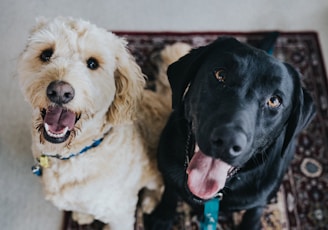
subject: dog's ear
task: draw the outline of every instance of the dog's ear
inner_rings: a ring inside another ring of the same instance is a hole
[[[207,47],[199,47],[199,48],[191,50],[191,52],[182,57],[177,61],[171,64],[168,68],[167,72],[168,78],[172,91],[172,109],[177,110],[180,106],[186,89],[187,89],[188,85],[192,80],[195,77],[197,69],[199,66],[203,55],[206,53]]]
[[[115,81],[116,91],[115,95],[114,100],[109,109],[107,114],[108,116],[108,121],[114,124],[120,124],[126,122],[130,122],[135,119],[136,114],[137,110],[136,106],[142,98],[142,92],[145,87],[145,77],[142,72],[141,69],[130,52],[127,48],[127,42],[122,38],[116,37],[118,50],[116,56],[117,68],[115,72]]]
[[[180,109],[183,98],[185,93],[188,88],[188,86],[192,81],[197,73],[197,71],[202,63],[204,57],[210,50],[215,49],[223,50],[241,43],[239,43],[235,38],[229,37],[221,36],[209,45],[200,47],[196,49],[191,50],[189,53],[182,57],[177,61],[171,64],[168,68],[167,74],[170,84],[172,91],[172,106],[174,110]]]
[[[285,64],[290,74],[293,78],[294,87],[294,91],[293,106],[291,114],[287,122],[287,125],[285,137],[282,149],[282,156],[286,152],[292,149],[292,145],[294,145],[293,141],[298,134],[310,123],[315,114],[315,106],[312,98],[308,92],[302,87],[300,81],[301,75],[292,67],[288,64]]]

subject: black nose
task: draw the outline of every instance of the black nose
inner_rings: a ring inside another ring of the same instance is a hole
[[[73,87],[68,83],[63,81],[52,81],[48,86],[46,92],[47,96],[50,100],[51,101],[58,104],[65,104],[69,102],[74,98],[75,94]]]
[[[233,157],[238,156],[243,153],[247,145],[247,137],[245,133],[238,129],[231,128],[227,128],[221,127],[223,128],[218,128],[214,130],[211,136],[212,143],[216,146],[216,149],[218,149],[218,154],[228,154]]]

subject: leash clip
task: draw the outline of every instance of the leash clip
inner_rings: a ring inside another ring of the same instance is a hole
[[[35,174],[37,176],[41,176],[42,174],[42,168],[39,163],[35,163],[37,164],[33,165],[31,169],[33,174]]]
[[[223,198],[223,193],[222,192],[218,192],[216,196],[220,202]]]

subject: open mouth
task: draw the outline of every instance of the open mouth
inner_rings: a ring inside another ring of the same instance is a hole
[[[63,107],[59,106],[49,106],[48,108],[44,109],[42,109],[41,114],[43,118],[44,123],[43,125],[44,133],[43,131],[44,138],[48,141],[52,143],[62,143],[66,141],[74,128],[75,123],[78,121],[79,117],[73,112]]]
[[[202,152],[196,142],[194,152],[186,170],[187,178],[186,185],[188,190],[195,196],[194,200],[199,201],[199,199],[203,200],[207,200],[212,198],[216,196],[224,187],[227,179],[233,175],[235,171],[236,171],[234,167],[219,159],[208,156]]]

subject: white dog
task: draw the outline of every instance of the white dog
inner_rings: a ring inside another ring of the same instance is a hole
[[[33,169],[35,174],[40,175],[43,183],[46,198],[60,209],[73,211],[73,218],[81,224],[89,223],[95,218],[107,224],[106,228],[123,230],[134,229],[135,213],[139,190],[147,188],[142,205],[144,212],[150,212],[160,199],[163,189],[163,182],[157,168],[156,151],[160,133],[171,110],[167,96],[144,89],[145,79],[139,67],[127,49],[125,40],[86,21],[69,18],[57,18],[51,21],[40,20],[31,32],[26,48],[20,58],[18,65],[18,73],[23,94],[33,108],[32,150],[36,163]]]

